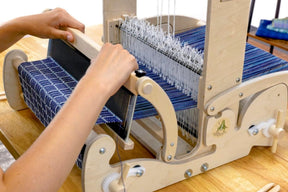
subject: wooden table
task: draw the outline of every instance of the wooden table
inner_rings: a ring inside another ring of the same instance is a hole
[[[250,11],[249,21],[248,26],[248,32],[247,36],[258,40],[266,43],[270,45],[270,49],[269,51],[270,53],[274,53],[274,46],[275,46],[286,51],[288,51],[288,43],[286,40],[282,40],[270,38],[256,36],[256,30],[254,30],[250,31],[252,19],[253,17],[254,9],[256,1],[257,0],[251,0]],[[273,18],[278,18],[279,16],[281,4],[281,0],[277,0],[277,2],[275,12],[275,17]]]
[[[264,42],[271,45],[272,46],[273,46],[277,47],[286,51],[288,51],[288,41],[284,40],[269,38],[262,37],[258,36],[256,36],[256,31],[252,31],[247,34],[248,36]]]
[[[233,162],[229,163],[209,171],[203,174],[195,176],[191,178],[157,191],[160,192],[173,192],[177,191],[186,192],[204,192],[209,191],[218,192],[232,192],[237,191],[241,192],[256,191],[267,183],[273,182],[281,185],[281,191],[288,191],[288,134],[285,134],[281,140],[276,154],[272,154],[269,147],[254,147],[249,155]],[[0,101],[0,137],[12,154],[17,158],[26,151],[35,139],[40,135],[44,128],[40,122],[29,109],[19,111],[15,111],[8,105],[7,101]],[[46,57],[47,40],[40,39],[32,37],[26,37],[20,41],[9,50],[17,48],[25,51],[30,60],[42,59]],[[78,192],[82,191],[81,182],[81,171],[75,166],[59,192]],[[139,156],[146,157],[151,157],[150,153],[148,152],[136,142],[134,151],[122,153],[122,157],[126,159],[131,158],[134,152]],[[91,36],[95,41],[100,42],[101,36],[101,31],[98,25],[97,27],[91,27],[87,29],[88,36]],[[2,65],[4,57],[7,51],[0,54],[0,92],[3,91],[2,76]]]

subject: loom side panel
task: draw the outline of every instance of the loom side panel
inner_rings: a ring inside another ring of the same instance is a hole
[[[250,0],[234,0],[222,2],[219,0],[209,0],[208,7],[207,22],[205,46],[204,65],[202,74],[203,78],[199,90],[200,93],[199,100],[200,107],[213,97],[218,94],[227,89],[237,85],[241,82],[244,60],[246,36],[248,20]],[[210,84],[213,89],[206,89]]]
[[[228,1],[214,0],[208,0],[207,20],[205,40],[204,62],[202,75],[200,78],[198,90],[198,109],[200,110],[198,122],[198,142],[193,153],[195,155],[208,152],[213,150],[213,146],[207,146],[204,142],[205,139],[204,134],[207,128],[207,115],[205,107],[209,101],[217,95],[230,88],[241,84],[243,70],[247,29],[249,12],[250,0],[232,0]],[[234,101],[232,106],[228,106],[234,113],[236,118],[237,117],[239,105],[238,101]],[[235,98],[228,98],[233,100]]]

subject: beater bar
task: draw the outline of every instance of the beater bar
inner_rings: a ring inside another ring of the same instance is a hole
[[[199,79],[202,70],[203,62],[203,53],[196,49],[182,43],[178,40],[169,35],[165,34],[162,29],[149,24],[147,21],[127,17],[122,23],[120,28],[121,32],[121,42],[124,48],[131,52],[138,60],[138,63],[142,64],[163,78],[167,80],[167,82],[191,97],[196,101],[197,100]]]

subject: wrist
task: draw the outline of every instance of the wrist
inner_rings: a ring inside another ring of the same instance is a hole
[[[85,74],[79,82],[77,86],[82,87],[80,88],[84,91],[88,91],[92,98],[95,98],[103,100],[103,102],[105,102],[112,96],[113,92],[110,87],[110,86],[104,83],[101,79],[93,77],[90,76]]]
[[[31,28],[31,21],[30,23],[27,16],[22,16],[24,17],[19,17],[14,19],[13,21],[12,19],[12,25],[14,26],[15,32],[19,35],[20,35],[24,36],[29,34],[29,30],[27,30]]]
[[[11,46],[19,40],[26,34],[24,33],[21,25],[19,25],[18,19],[14,19],[5,23],[0,26],[0,52],[4,51],[5,50]]]

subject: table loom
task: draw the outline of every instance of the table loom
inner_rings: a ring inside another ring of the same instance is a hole
[[[222,0],[216,1],[208,0],[208,9],[207,24],[203,27],[203,22],[187,17],[177,16],[175,29],[179,38],[195,47],[204,50],[204,66],[199,82],[197,102],[191,98],[183,96],[184,103],[174,101],[175,92],[179,95],[176,89],[166,84],[163,80],[156,77],[146,68],[147,76],[132,74],[124,86],[124,95],[130,98],[127,105],[136,102],[135,114],[131,117],[131,113],[124,117],[124,121],[130,118],[141,118],[157,115],[152,121],[159,125],[159,129],[155,130],[149,129],[149,123],[140,125],[135,122],[128,121],[123,123],[123,119],[116,116],[108,107],[104,108],[96,123],[105,123],[113,128],[114,122],[124,126],[133,124],[131,131],[134,137],[138,139],[155,155],[155,159],[133,159],[110,165],[109,161],[115,150],[116,144],[112,137],[122,141],[121,145],[126,149],[133,148],[133,143],[129,138],[129,133],[121,136],[121,131],[116,131],[108,128],[109,135],[93,135],[86,143],[82,165],[82,182],[84,191],[125,191],[153,191],[182,180],[186,179],[242,157],[248,155],[252,146],[272,146],[272,151],[275,152],[278,138],[283,131],[287,102],[287,63],[246,43],[246,28],[248,20],[249,0]],[[71,29],[76,38],[75,44],[69,45],[61,41],[51,41],[48,52],[50,57],[40,61],[27,62],[27,56],[18,50],[8,53],[5,60],[4,73],[5,90],[9,104],[16,110],[21,110],[28,105],[44,125],[48,125],[51,120],[69,96],[81,75],[73,74],[73,70],[66,67],[72,62],[81,63],[81,70],[85,71],[89,64],[89,60],[95,57],[100,49],[98,45],[79,32]],[[111,0],[104,0],[103,4],[104,8],[104,42],[119,43],[119,24],[123,14],[136,15],[136,1],[128,0],[115,1]],[[197,122],[197,128],[189,133],[196,143],[187,140],[179,134],[175,111],[194,107],[198,111]],[[141,114],[142,109],[136,109],[146,98],[154,107]],[[14,68],[18,69],[22,90]],[[65,46],[61,51],[62,57],[56,49],[60,46]],[[116,96],[116,101],[123,101],[121,94]],[[151,18],[147,21],[155,24],[156,18]],[[114,99],[111,104],[113,111],[116,104]],[[167,22],[167,17],[163,17],[163,23]],[[138,94],[142,97],[135,98]],[[161,123],[157,122],[161,118]]]

